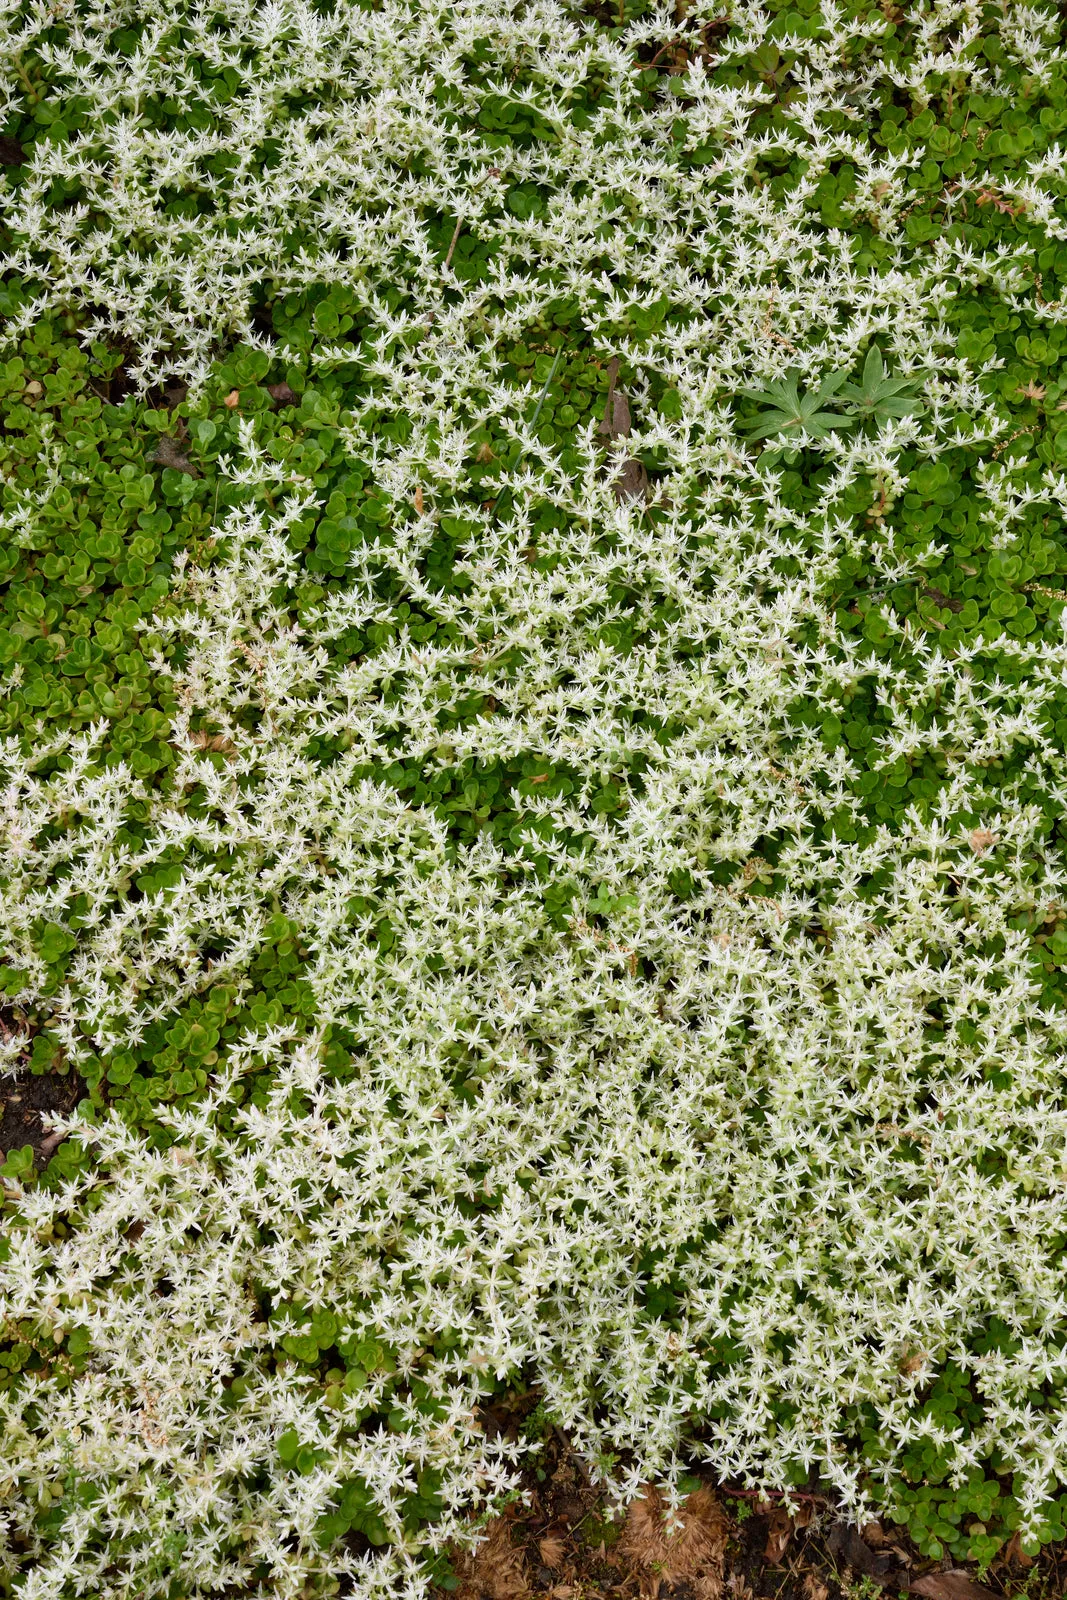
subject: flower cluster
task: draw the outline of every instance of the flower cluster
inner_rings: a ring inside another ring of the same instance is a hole
[[[65,1120],[92,1159],[39,1187],[12,1179],[0,1309],[51,1354],[0,1397],[0,1579],[26,1600],[228,1593],[419,1595],[474,1510],[515,1486],[522,1447],[487,1435],[478,1408],[500,1386],[528,1382],[616,1494],[698,1463],[752,1485],[796,1486],[813,1471],[858,1515],[929,1445],[954,1485],[994,1460],[1034,1537],[1067,1477],[1064,1012],[1048,1000],[1032,937],[1046,908],[1067,904],[1067,856],[1050,820],[1067,796],[1062,730],[1067,644],[1058,606],[1044,628],[922,633],[877,599],[932,580],[939,537],[906,538],[893,504],[946,505],[941,459],[972,451],[979,534],[1001,563],[1062,540],[1067,486],[1059,466],[1013,446],[996,353],[962,354],[955,305],[971,289],[1058,338],[1067,310],[1034,282],[1031,243],[974,241],[964,224],[991,189],[1054,245],[1064,235],[1060,146],[1019,160],[1013,187],[979,167],[946,186],[942,228],[913,227],[925,152],[876,143],[869,124],[887,96],[1001,98],[1055,80],[1065,57],[1052,13],[1010,4],[993,24],[968,0],[921,5],[905,50],[879,7],[649,9],[613,35],[559,0],[172,5],[160,16],[128,0],[73,1],[4,18],[5,104],[33,150],[1,193],[9,272],[31,287],[5,329],[14,341],[57,306],[81,308],[86,339],[125,338],[133,382],[183,381],[187,447],[211,451],[226,491],[210,559],[177,563],[173,603],[144,633],[173,708],[165,783],[108,754],[108,720],[4,737],[1,916],[9,997],[77,1065],[131,1049],[193,1000],[251,993],[255,958],[280,927],[300,949],[309,1013],[277,1015],[206,1051],[203,1090],[158,1113],[159,1139],[107,1106]],[[812,395],[836,371],[910,397],[860,426],[791,434],[807,480],[738,427],[739,396],[771,392],[787,366]],[[634,428],[598,431],[598,412],[539,427],[534,409],[568,337],[625,374]],[[224,444],[207,412],[216,358],[229,342],[305,377],[286,441],[236,389]],[[979,1413],[966,1433],[923,1402],[948,1367],[966,1374]],[[508,831],[490,827],[476,774],[513,771]],[[541,327],[546,368],[516,384],[504,352]],[[686,67],[651,92],[648,46],[681,37]],[[6,507],[8,537],[46,515],[52,482]],[[630,454],[655,475],[646,501],[615,492]],[[454,774],[472,825],[463,833],[432,797]],[[864,606],[838,603],[860,573]],[[850,743],[857,696],[871,715]]]

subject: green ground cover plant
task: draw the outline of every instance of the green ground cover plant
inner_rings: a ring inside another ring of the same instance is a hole
[[[1063,1536],[1067,1497],[1067,858],[1067,384],[1065,380],[1067,38],[1055,7],[972,3],[612,6],[212,1],[204,6],[75,1],[2,13],[0,468],[3,1054],[9,1071],[77,1074],[85,1094],[40,1171],[30,1145],[5,1152],[0,1281],[0,1592],[32,1599],[425,1594],[472,1516],[505,1498],[539,1437],[491,1438],[478,1409],[501,1390],[530,1388],[621,1498],[653,1477],[681,1503],[695,1469],[774,1490],[819,1484],[853,1514],[885,1509],[930,1556],[988,1563],[1017,1531],[1026,1551]]]

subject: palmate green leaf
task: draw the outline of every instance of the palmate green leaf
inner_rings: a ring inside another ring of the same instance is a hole
[[[816,439],[825,438],[830,432],[851,426],[855,420],[852,416],[824,409],[844,382],[848,372],[844,370],[829,374],[817,388],[802,395],[799,391],[799,371],[791,370],[780,380],[771,381],[763,390],[741,389],[740,394],[769,408],[755,418],[738,426],[754,440],[784,433],[805,434]]]
[[[873,344],[866,357],[860,384],[847,384],[841,391],[841,399],[854,408],[854,415],[882,420],[922,414],[926,407],[910,392],[918,387],[918,379],[886,378],[882,351]]]

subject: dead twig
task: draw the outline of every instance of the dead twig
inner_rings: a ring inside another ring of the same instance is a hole
[[[461,232],[463,219],[459,217],[456,222],[454,230],[443,265],[442,270],[446,270],[450,267],[455,249]]]

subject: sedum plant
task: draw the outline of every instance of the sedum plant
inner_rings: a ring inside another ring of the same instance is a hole
[[[885,1507],[937,1558],[990,1560],[1015,1531],[1030,1551],[1062,1529],[1064,1348],[1065,681],[1062,156],[1065,50],[1054,11],[941,2],[900,18],[870,5],[633,8],[617,29],[562,4],[174,5],[160,16],[127,0],[4,13],[3,573],[3,1058],[12,1071],[77,1073],[85,1091],[48,1162],[19,1146],[3,1165],[0,1591],[33,1599],[427,1594],[480,1513],[515,1489],[529,1440],[491,1437],[485,1401],[530,1384],[614,1495],[659,1478],[678,1502],[693,1466],[771,1489],[817,1480],[854,1516]],[[737,395],[770,401],[751,439],[785,437],[791,462],[736,437]],[[650,477],[650,499],[620,502],[613,489],[623,451]],[[684,70],[645,66],[681,30]]]

